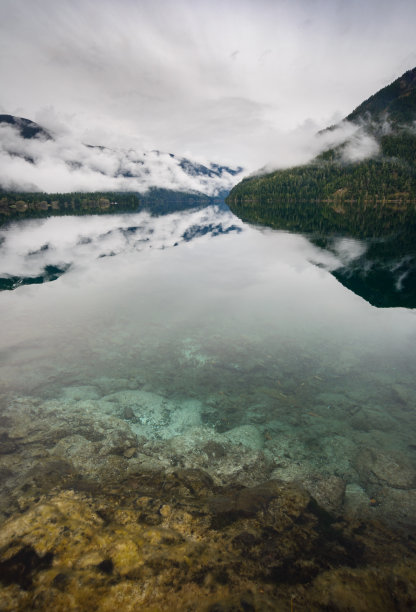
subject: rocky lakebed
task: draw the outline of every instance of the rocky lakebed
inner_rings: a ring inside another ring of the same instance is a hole
[[[1,610],[199,610],[219,611],[246,610],[413,610],[416,605],[416,538],[416,472],[411,453],[389,448],[383,441],[395,426],[385,414],[371,413],[371,431],[365,415],[351,408],[345,420],[347,396],[339,409],[344,416],[343,431],[337,426],[336,407],[332,411],[330,426],[324,417],[330,398],[322,393],[320,407],[303,411],[303,426],[286,419],[261,425],[254,417],[228,429],[221,420],[221,394],[202,402],[194,398],[167,397],[134,380],[100,378],[87,385],[63,387],[57,397],[3,396],[0,414],[0,474],[2,482],[0,540]],[[405,387],[396,390],[404,413],[409,411]],[[322,453],[317,453],[316,443],[321,438]]]

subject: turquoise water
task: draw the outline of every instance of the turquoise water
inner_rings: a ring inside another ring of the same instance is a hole
[[[416,311],[403,308],[379,309],[341,284],[332,273],[363,256],[367,245],[351,239],[337,240],[331,251],[319,248],[303,236],[245,225],[227,211],[209,208],[155,218],[145,213],[118,216],[54,218],[21,222],[0,231],[1,276],[14,278],[16,289],[0,293],[2,414],[8,416],[8,439],[29,441],[24,464],[33,465],[42,448],[53,457],[70,457],[76,468],[99,479],[109,455],[117,452],[125,463],[119,469],[151,465],[166,469],[178,466],[202,467],[220,482],[256,483],[271,477],[301,482],[327,509],[365,516],[375,515],[406,527],[414,525],[416,493],[416,360]],[[56,281],[22,285],[24,279],[40,277],[47,265],[66,270]],[[0,456],[10,464],[13,452]]]

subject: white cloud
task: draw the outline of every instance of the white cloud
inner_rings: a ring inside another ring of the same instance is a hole
[[[25,139],[20,136],[18,129],[10,125],[0,123],[0,185],[6,189],[17,189],[25,191],[61,192],[80,191],[136,191],[144,194],[150,187],[156,187],[190,192],[197,191],[212,196],[223,190],[229,190],[238,179],[225,169],[216,175],[192,174],[182,167],[180,158],[156,151],[138,151],[89,146],[76,141],[68,134],[56,135],[54,139],[46,140],[39,138]]]
[[[345,116],[364,99],[416,64],[413,27],[416,17],[416,4],[411,0],[397,0],[394,4],[385,0],[298,0],[294,2],[262,0],[178,0],[174,2],[167,0],[100,0],[2,0],[2,19],[0,25],[0,77],[2,85],[1,111],[47,122],[43,108],[51,109],[50,122],[70,125],[71,131],[80,141],[142,150],[156,148],[165,151],[245,166],[253,170],[269,162],[280,165],[295,157],[303,126],[310,120],[319,130],[330,123],[335,114]],[[301,141],[301,152],[296,159],[305,159],[305,147]]]
[[[286,139],[280,141],[280,151],[277,147],[277,161],[270,162],[254,172],[254,175],[267,173],[279,169],[287,168],[307,163],[324,151],[344,145],[340,150],[340,159],[346,162],[357,162],[374,156],[379,153],[380,147],[375,137],[369,133],[368,127],[365,123],[357,124],[346,121],[342,121],[331,129],[317,132],[317,125],[309,121],[290,134]],[[283,158],[283,149],[286,153]]]
[[[380,151],[380,146],[376,138],[361,128],[349,139],[342,151],[342,159],[348,162],[358,162],[376,156]]]

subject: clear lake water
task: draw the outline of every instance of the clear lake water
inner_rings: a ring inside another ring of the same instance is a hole
[[[161,467],[199,466],[223,483],[230,479],[247,485],[271,478],[300,482],[327,507],[369,517],[373,513],[409,528],[415,519],[416,471],[416,310],[400,307],[378,308],[339,282],[333,273],[358,261],[367,248],[364,242],[339,236],[329,248],[320,248],[305,236],[246,225],[227,211],[212,207],[155,217],[145,213],[91,217],[59,217],[14,223],[0,230],[0,276],[10,287],[0,293],[1,411],[7,422],[2,437],[19,445],[26,435],[32,442],[32,452],[26,448],[25,465],[35,462],[42,447],[53,456],[72,457],[79,469],[100,474],[102,431],[111,431],[112,441],[118,434],[125,461],[158,461]],[[45,269],[61,270],[55,280],[47,280]],[[12,467],[13,449],[0,456]],[[49,441],[47,431],[62,432]]]

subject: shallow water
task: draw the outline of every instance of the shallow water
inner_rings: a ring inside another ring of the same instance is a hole
[[[221,483],[232,481],[250,485],[272,478],[301,482],[327,509],[365,516],[378,516],[407,528],[414,526],[415,477],[416,311],[400,308],[378,309],[340,284],[331,273],[360,257],[367,246],[355,240],[340,240],[332,251],[318,248],[304,236],[245,225],[226,210],[207,209],[156,217],[145,214],[99,217],[69,217],[21,222],[1,230],[1,275],[21,279],[40,276],[47,265],[66,270],[56,281],[22,286],[0,293],[2,393],[3,438],[8,449],[2,456],[2,467],[11,471],[7,494],[26,483],[27,472],[43,454],[71,459],[76,469],[99,480],[108,468],[108,456],[123,456],[122,471],[137,465],[201,467]]]

